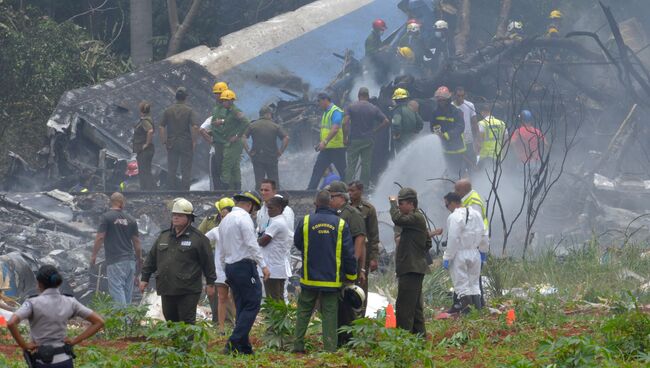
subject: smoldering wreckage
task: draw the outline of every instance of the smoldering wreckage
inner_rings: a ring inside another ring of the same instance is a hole
[[[463,85],[476,101],[491,102],[501,107],[505,118],[513,122],[522,104],[536,106],[541,114],[550,103],[548,84],[564,103],[562,107],[568,122],[585,121],[576,138],[588,141],[569,157],[566,169],[540,215],[551,230],[546,233],[586,239],[594,232],[615,244],[621,239],[643,241],[650,237],[650,189],[648,145],[649,127],[642,121],[650,108],[650,54],[644,47],[650,40],[634,18],[617,22],[607,7],[603,7],[610,38],[602,41],[596,33],[574,31],[561,38],[530,36],[515,41],[496,39],[475,51],[448,60],[434,73],[422,78],[400,75],[384,81],[375,101],[386,113],[390,113],[391,95],[395,87],[406,87],[420,103],[423,118],[434,108],[430,98],[439,85]],[[181,60],[177,58],[161,61],[102,84],[65,92],[48,122],[48,143],[31,162],[40,162],[34,166],[12,152],[9,171],[4,176],[4,192],[0,196],[0,212],[5,220],[0,225],[0,308],[7,311],[16,308],[16,302],[36,292],[34,272],[41,264],[55,264],[67,278],[63,289],[87,303],[96,290],[106,290],[101,263],[90,270],[89,261],[97,221],[108,205],[107,193],[118,190],[131,154],[129,142],[137,112],[132,102],[141,100],[143,96],[157,106],[170,105],[177,86],[209,91],[216,77],[204,65],[191,59]],[[321,113],[314,99],[317,90],[310,90],[296,77],[280,76],[278,90],[290,98],[274,102],[276,120],[288,130],[292,140],[290,151],[312,150],[317,138]],[[127,191],[128,211],[137,219],[145,252],[161,230],[169,225],[168,202],[180,193],[166,192],[165,151],[158,149],[154,161],[154,171],[161,189],[155,192]],[[336,50],[332,61],[342,61],[342,70],[325,89],[339,106],[356,94],[353,88],[369,74],[367,60],[356,58],[350,51]],[[221,193],[194,191],[181,194],[196,204],[198,219],[213,211],[212,203]],[[290,191],[291,204],[298,217],[311,210],[313,193],[305,191]],[[193,176],[198,178],[207,176],[208,148],[201,142],[195,152]],[[192,107],[207,117],[214,102],[210,93],[192,95]],[[405,28],[403,24],[383,42],[392,50]],[[386,251],[393,239],[381,238]],[[161,112],[156,110],[153,121],[159,121]],[[79,188],[90,188],[90,192],[79,192]]]

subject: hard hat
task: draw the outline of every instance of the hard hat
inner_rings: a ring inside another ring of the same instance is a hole
[[[409,94],[407,90],[403,88],[396,88],[392,97],[393,100],[398,100],[405,99],[409,97]]]
[[[549,17],[551,19],[560,19],[564,16],[563,15],[560,10],[555,9],[550,12]]]
[[[514,30],[522,30],[523,28],[523,23],[520,21],[511,21],[508,25],[507,30],[509,31],[507,32],[512,32]]]
[[[410,47],[399,47],[398,50],[399,54],[406,59],[410,60],[414,60],[415,59],[415,55]]]
[[[342,297],[343,301],[349,305],[354,311],[358,313],[361,311],[363,304],[365,300],[365,294],[362,288],[357,285],[346,285],[342,290]]]
[[[547,31],[547,34],[550,35],[555,35],[559,33],[558,29],[554,26],[550,26]]]
[[[138,169],[138,165],[137,161],[132,161],[127,164],[127,168],[125,174],[125,175],[130,177],[133,176],[138,175],[139,171]]]
[[[519,116],[520,119],[525,122],[530,122],[533,120],[533,116],[530,110],[522,110]]]
[[[406,187],[407,188],[402,188],[398,193],[398,200],[417,199],[417,193],[415,189]]]
[[[437,98],[444,99],[448,99],[452,97],[452,95],[448,87],[444,86],[441,86],[435,91],[434,98],[439,99]]]
[[[177,214],[182,214],[193,215],[193,205],[187,200],[183,198],[178,198],[174,200],[172,210],[171,212]]]
[[[444,29],[448,29],[448,24],[446,21],[442,20],[439,20],[434,23],[434,28],[440,30]]]
[[[220,98],[222,100],[236,100],[236,94],[231,90],[227,89],[221,93]]]
[[[410,18],[409,20],[408,18],[407,25],[410,24],[418,23],[419,24],[418,20],[414,18]]]
[[[386,30],[387,28],[385,21],[382,19],[376,19],[372,24],[372,28],[376,30]]]
[[[233,199],[229,197],[224,197],[215,202],[215,206],[219,212],[225,208],[230,207],[234,207],[235,203]]]
[[[416,22],[412,23],[408,23],[406,28],[408,32],[419,32],[420,28],[420,24]]]
[[[325,187],[325,190],[329,191],[331,193],[342,193],[347,194],[348,192],[348,187],[344,182],[340,181],[334,181]]]
[[[230,89],[229,88],[226,82],[217,82],[213,85],[213,89],[212,90],[214,94],[220,94],[226,90]]]
[[[244,200],[252,202],[255,205],[259,208],[261,207],[261,196],[255,191],[247,191],[239,193],[233,196],[234,201]]]

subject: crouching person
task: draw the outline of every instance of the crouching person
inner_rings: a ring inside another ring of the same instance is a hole
[[[458,301],[454,303],[448,313],[467,313],[471,304],[480,309],[480,288],[479,284],[481,267],[481,256],[479,250],[486,248],[487,238],[481,214],[477,211],[470,207],[462,207],[461,198],[457,193],[451,192],[444,196],[446,208],[451,212],[447,220],[448,242],[443,257],[443,267],[449,270],[455,292],[458,297]]]
[[[320,191],[315,200],[316,209],[315,213],[307,215],[300,221],[294,234],[294,245],[301,252],[303,265],[300,282],[301,290],[298,300],[294,348],[293,352],[304,352],[304,338],[309,322],[317,301],[320,296],[320,309],[322,317],[322,328],[324,348],[328,351],[335,351],[337,347],[337,326],[339,294],[344,282],[352,282],[356,280],[357,269],[353,243],[349,228],[345,221],[337,216],[336,212],[329,207],[331,197],[329,191]]]
[[[103,319],[96,313],[83,305],[73,297],[61,294],[58,288],[63,282],[62,277],[55,267],[50,265],[45,265],[38,270],[37,277],[39,295],[28,298],[14,314],[8,323],[8,327],[14,339],[23,350],[25,358],[29,367],[68,368],[73,366],[74,355],[72,347],[97,333],[104,325]],[[78,316],[92,323],[81,334],[71,339],[66,337],[68,320]],[[29,322],[30,328],[31,342],[25,342],[18,329],[18,324],[26,318]]]

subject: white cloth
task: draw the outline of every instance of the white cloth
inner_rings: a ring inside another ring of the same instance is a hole
[[[200,125],[200,129],[209,130],[212,123],[212,117],[210,116]]]
[[[220,249],[222,246],[219,240],[219,236],[218,227],[214,227],[214,228],[207,232],[205,235],[211,242],[214,246],[214,259],[217,277],[216,283],[225,283],[226,278],[224,269],[221,264],[220,259]]]
[[[465,125],[464,136],[465,143],[469,143],[473,142],[473,137],[471,125],[471,121],[473,117],[477,116],[474,104],[470,101],[464,100],[464,102],[459,106],[454,102],[451,103],[462,111]]]
[[[257,238],[253,221],[249,213],[239,207],[234,207],[231,213],[222,220],[218,228],[219,238],[221,245],[220,257],[221,267],[225,270],[225,264],[233,264],[244,259],[250,259],[256,262],[262,268],[266,267],[266,263],[262,255],[261,250],[257,242]]]
[[[454,291],[460,296],[480,294],[479,282],[481,266],[481,262],[479,250],[486,246],[487,242],[487,237],[482,219],[481,214],[472,208],[461,207],[456,209],[447,217],[448,240],[447,247],[443,256],[443,260],[448,260],[450,274],[454,287]]]
[[[262,253],[270,271],[270,278],[275,279],[286,279],[291,275],[291,271],[289,262],[290,250],[293,243],[289,236],[290,230],[285,218],[282,214],[271,219],[269,224],[265,229],[264,234],[269,236],[273,239],[264,247],[262,247]]]

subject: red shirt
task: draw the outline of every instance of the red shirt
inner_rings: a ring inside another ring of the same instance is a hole
[[[520,161],[524,163],[529,161],[534,162],[540,161],[540,155],[539,151],[542,150],[545,140],[543,133],[538,129],[529,125],[524,125],[513,132],[511,139],[511,143]]]

